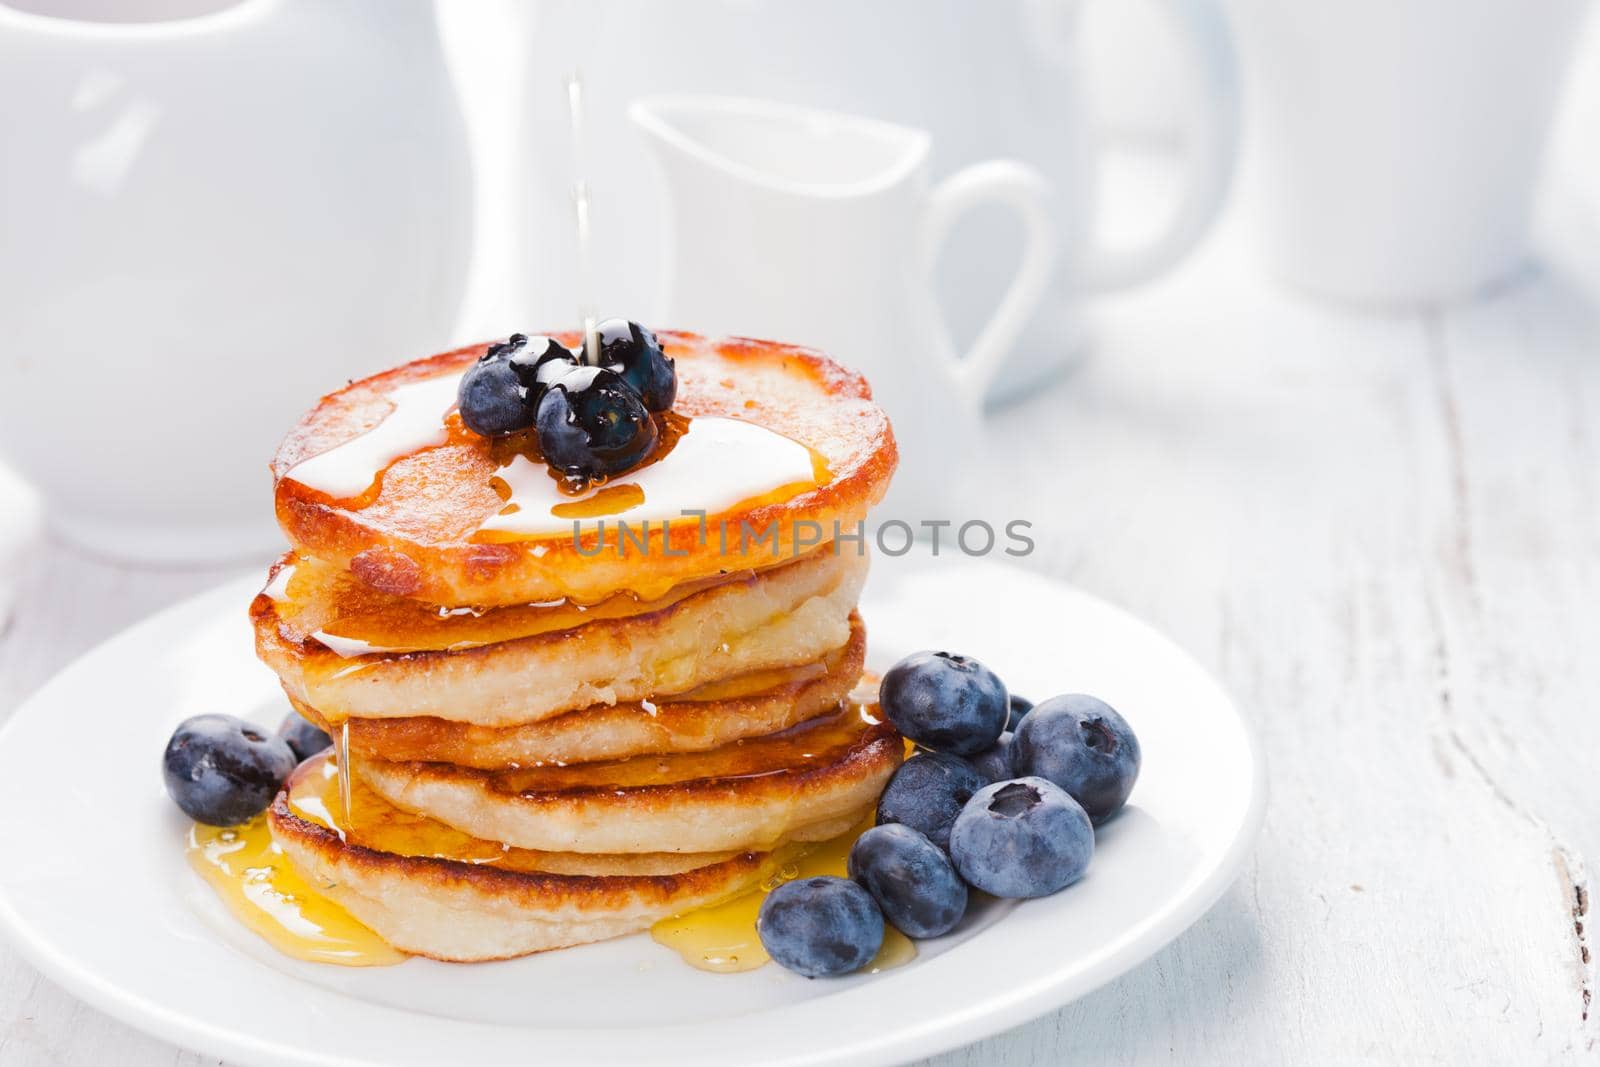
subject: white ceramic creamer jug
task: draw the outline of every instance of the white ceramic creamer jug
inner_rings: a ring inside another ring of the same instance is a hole
[[[902,461],[884,515],[913,522],[945,514],[971,470],[987,385],[1046,289],[1056,252],[1045,178],[1027,164],[1000,160],[975,164],[931,186],[927,164],[931,138],[922,130],[859,117],[751,100],[712,96],[670,96],[636,100],[629,115],[648,138],[666,188],[662,320],[683,328],[773,338],[817,347],[865,374],[895,427]],[[1026,236],[1023,256],[1007,291],[968,353],[958,357],[934,297],[931,273],[943,239],[961,213],[984,203],[1000,203],[1017,212]]]

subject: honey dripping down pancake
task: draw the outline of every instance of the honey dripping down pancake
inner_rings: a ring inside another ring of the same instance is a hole
[[[568,599],[497,607],[432,605],[382,592],[348,572],[319,559],[289,553],[273,564],[261,594],[270,604],[257,610],[272,613],[282,640],[309,653],[322,647],[341,659],[425,651],[458,651],[570,629],[597,622],[654,614],[695,595],[723,585],[751,581],[762,573],[832,551],[825,547],[760,569],[728,571],[677,585],[650,599],[623,590],[589,603]]]
[[[903,741],[890,725],[877,721],[871,708],[849,702],[835,714],[805,722],[780,733],[737,741],[710,751],[495,772],[431,763],[398,763],[358,758],[352,772],[391,804],[442,821],[473,836],[536,850],[611,853],[656,852],[709,852],[741,848],[767,848],[784,839],[821,839],[843,831],[839,821],[872,805],[904,757]]]
[[[522,725],[598,704],[660,699],[750,671],[787,667],[821,657],[849,642],[852,614],[869,565],[865,555],[824,552],[717,584],[647,614],[597,620],[576,627],[464,649],[341,656],[282,623],[273,597],[260,594],[250,606],[259,657],[277,673],[287,693],[332,726],[351,718],[436,718],[491,727]]]
[[[857,683],[865,656],[866,634],[858,615],[851,615],[851,635],[846,644],[804,664],[746,672],[702,686],[675,697],[588,707],[537,722],[505,727],[485,727],[428,717],[346,720],[340,728],[349,731],[353,749],[372,758],[391,761],[439,762],[488,770],[617,759],[639,754],[704,751],[744,738],[772,733],[833,711]],[[295,701],[300,713],[318,725],[326,725],[314,708]]]

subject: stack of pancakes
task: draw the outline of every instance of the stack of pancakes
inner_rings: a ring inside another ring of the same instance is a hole
[[[661,333],[679,376],[674,441],[649,467],[615,476],[562,532],[508,533],[503,518],[521,508],[510,469],[518,443],[473,436],[438,399],[439,427],[403,408],[416,396],[445,397],[482,345],[407,364],[332,393],[298,423],[273,461],[278,517],[292,545],[251,607],[259,651],[299,712],[334,735],[337,753],[303,763],[268,813],[274,839],[308,880],[398,948],[451,961],[500,958],[616,936],[754,888],[809,843],[843,834],[867,815],[904,754],[900,737],[852,695],[861,677],[866,635],[855,608],[868,563],[858,525],[883,494],[897,458],[891,431],[862,379],[809,350],[763,342]],[[784,438],[810,451],[812,476],[760,478],[764,441]],[[680,503],[683,485],[704,486],[704,516],[652,513],[652,494]],[[777,434],[720,456],[706,441],[742,441],[727,419]],[[609,499],[634,529],[630,538],[604,522]]]

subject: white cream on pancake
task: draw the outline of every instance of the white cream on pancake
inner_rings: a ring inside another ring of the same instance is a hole
[[[379,473],[398,458],[447,441],[444,418],[455,404],[461,375],[452,374],[397,386],[386,394],[393,407],[375,426],[339,445],[294,465],[285,477],[336,499],[350,499],[365,493]]]
[[[817,485],[811,453],[804,445],[754,423],[728,417],[706,416],[694,418],[681,438],[664,458],[576,496],[561,492],[545,464],[518,455],[497,475],[510,489],[506,509],[484,521],[479,530],[512,533],[534,537],[593,529],[599,520],[563,518],[553,509],[587,500],[603,489],[635,485],[644,498],[632,507],[604,517],[607,524],[676,521],[693,524],[692,512],[714,515],[745,501],[794,485],[797,492]]]

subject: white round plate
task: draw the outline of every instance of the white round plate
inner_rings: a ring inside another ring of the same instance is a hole
[[[1078,690],[1100,695],[1122,711],[1141,739],[1145,765],[1128,808],[1100,829],[1094,862],[1083,881],[1048,899],[978,908],[949,936],[921,944],[916,962],[881,974],[809,981],[772,965],[736,976],[700,973],[644,934],[507,962],[455,966],[417,958],[392,968],[350,969],[283,958],[235,922],[187,865],[181,846],[186,824],[160,784],[159,754],[174,725],[191,714],[222,711],[274,724],[286,709],[273,676],[254,659],[245,609],[260,579],[241,579],[154,616],[79,659],[17,711],[0,736],[0,926],[35,965],[74,994],[127,1023],[184,1046],[246,1064],[614,1063],[771,1064],[876,1063],[906,1060],[977,1040],[1060,1006],[1144,961],[1203,914],[1237,874],[1260,824],[1264,797],[1261,765],[1250,735],[1227,696],[1192,659],[1136,618],[1078,591],[1006,566],[948,555],[878,558],[862,608],[878,670],[916,648],[949,648],[979,657],[1031,698]]]

